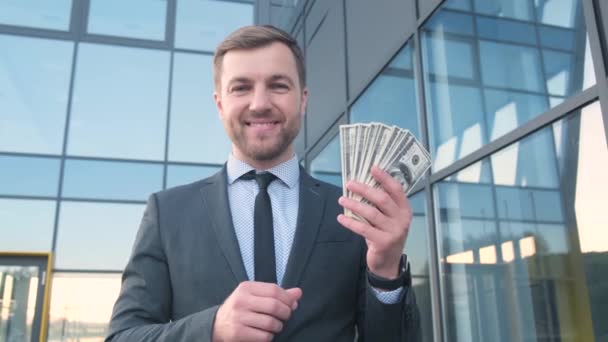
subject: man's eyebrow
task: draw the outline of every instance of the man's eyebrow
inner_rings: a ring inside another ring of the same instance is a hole
[[[244,77],[236,77],[234,78],[229,80],[228,85],[235,83],[249,83],[253,82],[248,78]]]
[[[285,81],[289,83],[289,85],[293,86],[294,84],[293,80],[288,76],[283,74],[276,74],[272,76],[271,76],[269,80],[270,82],[277,81]]]

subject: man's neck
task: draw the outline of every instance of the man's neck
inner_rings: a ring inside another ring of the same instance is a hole
[[[283,154],[277,158],[269,160],[258,160],[250,158],[233,150],[232,153],[235,158],[251,166],[257,170],[268,170],[289,160],[294,157],[294,152],[292,148],[288,152]]]

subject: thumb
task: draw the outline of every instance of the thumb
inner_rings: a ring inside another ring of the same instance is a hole
[[[293,302],[292,303],[292,310],[294,310],[297,308],[298,304],[298,300],[302,297],[303,293],[301,289],[299,288],[289,288],[291,289],[286,289],[286,293],[289,295]]]

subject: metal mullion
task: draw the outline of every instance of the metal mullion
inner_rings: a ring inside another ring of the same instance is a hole
[[[9,199],[24,200],[47,200],[56,201],[57,199],[56,197],[52,196],[46,196],[26,195],[16,195],[0,194],[0,199],[6,199],[11,200]]]
[[[162,189],[166,189],[167,182],[168,164],[168,160],[170,137],[171,112],[172,100],[173,77],[174,67],[174,57],[175,53],[171,51],[170,56],[169,74],[168,85],[168,93],[167,104],[166,119],[165,142],[164,158],[163,169],[163,174]]]
[[[131,163],[154,164],[162,164],[164,161],[156,160],[134,159],[127,159],[119,158],[105,157],[83,156],[71,155],[67,156],[66,154],[66,159],[75,160],[87,160],[91,161],[114,162],[124,162]]]
[[[598,91],[600,106],[603,118],[605,140],[608,142],[608,82],[606,70],[606,66],[603,53],[601,41],[600,42],[601,36],[599,33],[599,24],[596,19],[598,15],[596,6],[599,6],[599,3],[595,3],[591,1],[582,1],[585,21],[587,28],[587,33],[589,37],[589,41],[592,58],[594,65],[596,84]],[[604,23],[604,25],[608,25],[608,23]]]
[[[214,54],[214,52],[210,51],[204,51],[192,49],[182,48],[173,48],[173,51],[176,52],[188,53],[195,54],[211,56],[215,55]]]
[[[112,274],[121,275],[123,272],[123,270],[102,270],[80,269],[66,269],[56,268],[58,269],[53,269],[53,273],[77,273],[98,274]]]
[[[63,40],[67,40],[72,41],[74,38],[70,31],[65,31],[49,29],[34,28],[28,27],[22,27],[14,26],[10,25],[0,24],[0,34],[4,34],[16,36],[20,36],[40,38],[51,39]]]
[[[566,101],[552,108],[543,114],[538,116],[512,131],[495,140],[490,142],[474,152],[456,161],[449,166],[438,171],[431,175],[431,183],[435,183],[469,166],[516,142],[542,128],[566,116],[571,112],[587,104],[596,100],[598,95],[598,86],[595,85],[573,96]]]
[[[65,122],[64,127],[64,134],[60,166],[59,179],[57,191],[56,206],[51,251],[55,254],[58,232],[58,228],[62,194],[65,171],[65,167],[67,151],[70,121],[71,117],[72,103],[74,91],[74,87],[76,72],[76,68],[78,57],[79,42],[75,41],[73,51],[71,72],[69,86],[68,97]],[[53,259],[53,263],[55,263],[55,259]]]
[[[444,307],[444,303],[441,291],[438,248],[437,227],[434,217],[434,213],[433,194],[431,181],[431,171],[429,170],[420,185],[425,190],[421,190],[426,194],[425,199],[425,205],[428,237],[427,242],[429,261],[429,277],[431,296],[431,308],[433,332],[433,337],[434,341],[444,341],[444,331],[446,331],[446,323],[443,317]],[[428,148],[430,146],[430,142],[428,122],[428,114],[426,108],[426,94],[424,78],[421,28],[417,27],[414,32],[413,37],[413,56],[414,78],[416,82],[416,96],[418,105],[419,119],[419,127],[423,145]],[[413,188],[414,194],[419,190]],[[415,7],[415,1],[413,1]]]
[[[175,46],[176,19],[177,11],[177,5],[176,0],[168,0],[167,3],[166,19],[165,24],[165,41],[168,48],[174,48]]]
[[[442,6],[442,4],[446,1],[444,0],[440,0],[437,4],[436,8],[431,11],[423,16],[418,18],[417,21],[417,27],[420,27],[424,25],[426,21],[434,15]],[[423,1],[431,1],[429,0],[420,0]],[[413,0],[415,1],[417,0]]]
[[[75,202],[99,203],[116,204],[145,204],[148,202],[144,200],[130,200],[110,199],[79,197],[65,197],[61,198],[62,201]]]

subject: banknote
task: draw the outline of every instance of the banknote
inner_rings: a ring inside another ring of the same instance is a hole
[[[352,180],[363,183],[375,188],[380,188],[380,185],[370,173],[373,166],[379,167],[400,183],[404,192],[407,196],[417,183],[424,175],[431,165],[431,159],[429,153],[413,134],[409,130],[376,122],[371,123],[340,125],[339,133],[341,157],[343,196],[353,199],[368,205],[374,205],[365,198],[351,192],[346,188],[346,184]],[[345,215],[352,217],[363,222],[367,221],[350,211],[345,209]]]

